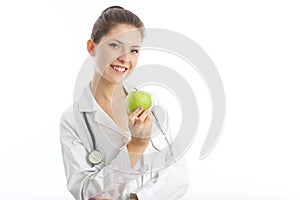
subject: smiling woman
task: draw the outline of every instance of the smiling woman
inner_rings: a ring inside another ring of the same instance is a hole
[[[64,164],[68,183],[68,189],[77,200],[129,199],[142,200],[152,199],[161,200],[176,200],[181,198],[187,190],[188,180],[184,163],[178,162],[164,169],[148,173],[150,168],[157,162],[168,162],[165,158],[158,160],[148,160],[143,156],[157,151],[152,142],[151,136],[154,129],[151,115],[152,111],[138,107],[132,113],[128,113],[126,107],[126,96],[133,90],[122,81],[135,69],[138,60],[140,47],[144,36],[144,26],[141,20],[132,12],[117,6],[105,9],[94,25],[91,37],[87,42],[87,51],[94,61],[94,73],[93,78],[83,91],[80,97],[63,115],[61,119],[61,141]],[[164,138],[159,142],[165,142]]]
[[[96,87],[98,86],[100,81],[107,81],[111,83],[119,83],[123,79],[125,75],[133,71],[134,67],[136,66],[139,54],[139,50],[142,40],[142,36],[139,29],[132,25],[124,24],[117,24],[105,35],[101,39],[99,43],[95,43],[92,39],[88,40],[87,45],[88,51],[91,56],[95,57],[95,67],[94,79],[92,85],[93,91],[96,91]],[[102,77],[106,80],[101,80]]]

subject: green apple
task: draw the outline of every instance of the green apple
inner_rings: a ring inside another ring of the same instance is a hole
[[[130,114],[134,111],[139,107],[142,106],[143,108],[143,110],[150,108],[152,106],[152,102],[151,95],[148,93],[144,91],[134,91],[129,93],[126,99],[126,103],[127,109]]]

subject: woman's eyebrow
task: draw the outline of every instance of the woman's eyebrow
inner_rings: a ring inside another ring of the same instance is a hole
[[[119,40],[115,39],[111,39],[113,40],[123,45],[125,44]],[[132,45],[134,46],[130,46],[133,47],[140,48],[140,45]]]
[[[130,47],[140,48],[140,45],[134,45]]]
[[[123,45],[123,42],[120,41],[116,39],[111,39],[113,40]]]

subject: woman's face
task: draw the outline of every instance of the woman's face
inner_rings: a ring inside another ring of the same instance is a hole
[[[108,81],[112,83],[117,84],[132,72],[136,65],[138,60],[140,47],[142,39],[141,35],[140,30],[133,26],[123,24],[119,24],[110,30],[108,34],[102,37],[99,43],[94,46],[94,50],[90,54],[95,57],[95,71],[99,74],[101,78],[104,78]]]

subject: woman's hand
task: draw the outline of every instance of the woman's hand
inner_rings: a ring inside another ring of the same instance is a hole
[[[151,132],[152,126],[151,113],[149,109],[146,109],[144,112],[142,107],[138,107],[134,112],[129,115],[129,119],[128,126],[131,133],[131,140],[128,144],[134,147],[139,151],[132,151],[135,153],[144,153],[142,152],[144,151],[140,152],[139,149],[145,149],[149,143],[149,142],[151,138]]]
[[[131,133],[131,140],[127,145],[127,147],[129,154],[131,165],[132,169],[133,168],[140,158],[141,156],[144,152],[150,141],[151,137],[152,122],[151,118],[151,114],[150,110],[146,109],[144,112],[142,107],[138,107],[134,112],[129,115],[129,119],[128,126]]]

